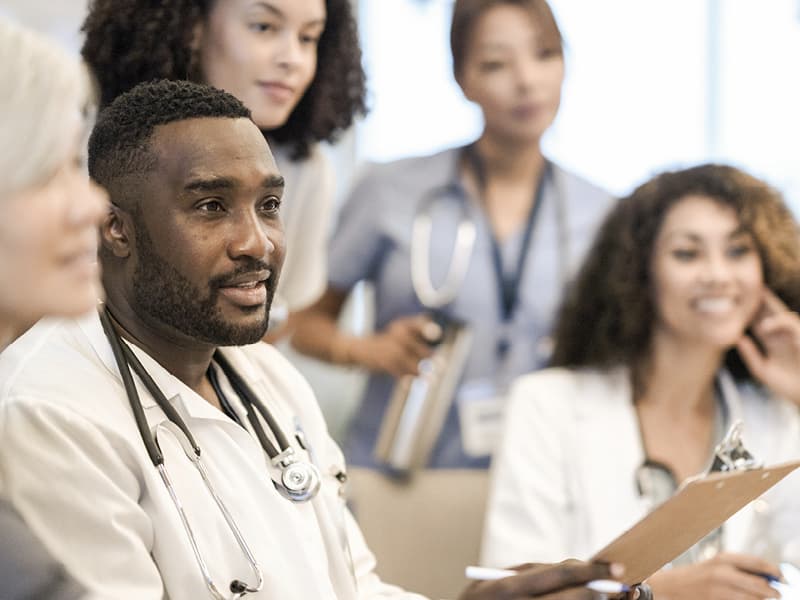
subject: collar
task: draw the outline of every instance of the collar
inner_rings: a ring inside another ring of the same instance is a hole
[[[169,372],[159,363],[142,349],[131,342],[124,340],[134,352],[169,402],[174,405],[179,404],[190,417],[195,418],[220,420],[230,422],[229,418],[210,404],[180,380]],[[109,342],[106,337],[97,312],[93,313],[78,321],[78,325],[87,337],[92,348],[105,367],[123,388],[121,377]],[[251,385],[258,388],[262,387],[260,382],[265,376],[254,368],[238,348],[230,348],[223,351],[231,363]],[[143,408],[147,410],[159,406],[134,374],[134,378]]]

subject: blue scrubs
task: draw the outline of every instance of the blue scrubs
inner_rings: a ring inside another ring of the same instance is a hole
[[[490,225],[481,207],[468,198],[461,185],[458,169],[460,147],[429,156],[413,158],[369,167],[346,200],[332,238],[329,255],[329,285],[334,288],[347,291],[362,279],[374,284],[376,304],[376,329],[381,329],[398,317],[416,314],[426,310],[416,297],[411,280],[410,254],[412,223],[420,203],[432,205],[433,231],[430,253],[430,267],[433,283],[441,285],[451,261],[456,229],[465,205],[477,227],[477,235],[469,267],[458,295],[442,312],[471,324],[474,338],[456,399],[464,388],[489,386],[501,394],[515,377],[543,367],[549,356],[549,334],[564,282],[574,273],[612,199],[607,193],[553,165],[552,177],[546,179],[523,273],[519,282],[519,302],[510,320],[504,323],[492,257]],[[379,427],[394,385],[392,376],[372,373],[345,444],[346,457],[351,465],[377,467],[372,454]],[[470,456],[463,449],[457,407],[458,401],[453,402],[431,457],[430,468],[487,468],[489,456]],[[504,241],[500,246],[503,269],[512,272],[518,263],[524,227]],[[504,344],[508,348],[504,353],[497,350]]]

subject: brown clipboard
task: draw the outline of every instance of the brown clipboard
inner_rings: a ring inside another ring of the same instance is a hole
[[[630,585],[640,583],[676,557],[680,555],[750,502],[754,500],[800,466],[800,460],[766,467],[714,473],[687,481],[674,495],[592,557],[591,561],[614,562],[622,563],[626,568],[622,581]]]

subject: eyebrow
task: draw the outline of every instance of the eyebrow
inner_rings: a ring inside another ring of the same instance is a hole
[[[275,6],[267,2],[260,1],[255,3],[254,6],[263,8],[269,12],[282,19],[285,19],[285,16],[283,12]],[[324,26],[326,22],[326,18],[321,18],[319,19],[315,19],[304,24],[304,26],[313,25],[322,25]]]
[[[209,177],[211,178],[195,179],[190,181],[184,186],[184,190],[190,192],[197,191],[204,192],[235,189],[239,183],[236,179],[228,177]],[[282,188],[286,185],[283,177],[279,175],[269,175],[262,180],[260,187],[267,189],[279,187]]]
[[[678,237],[684,237],[688,238],[692,241],[697,242],[702,241],[703,237],[693,232],[684,230],[679,230],[669,233],[666,239]],[[753,233],[740,224],[736,229],[727,234],[727,238],[731,239],[739,237],[743,235],[750,235]]]

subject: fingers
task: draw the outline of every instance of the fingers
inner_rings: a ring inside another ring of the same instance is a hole
[[[793,312],[789,311],[783,311],[765,317],[757,322],[752,328],[754,333],[761,339],[777,334],[786,333],[791,337],[800,335],[800,316]]]
[[[741,571],[753,574],[763,574],[770,575],[779,579],[781,576],[781,572],[778,566],[772,563],[755,556],[745,554],[726,552],[722,552],[715,557],[712,562],[727,564],[734,566]]]
[[[763,298],[764,306],[769,314],[773,314],[790,311],[787,305],[769,288],[765,288]]]
[[[758,348],[753,340],[745,334],[737,343],[736,347],[742,359],[749,370],[757,379],[761,380],[765,371],[766,362],[765,357]]]
[[[505,591],[511,598],[520,597],[537,597],[575,587],[580,589],[574,590],[575,598],[592,598],[592,592],[582,587],[587,582],[596,579],[606,579],[612,576],[612,569],[608,564],[594,563],[587,563],[571,560],[554,565],[536,566],[522,571],[516,576],[497,582],[505,585]],[[620,576],[624,570],[616,564],[613,570],[613,576]],[[568,596],[558,596],[560,600]],[[585,593],[589,595],[580,595]]]

